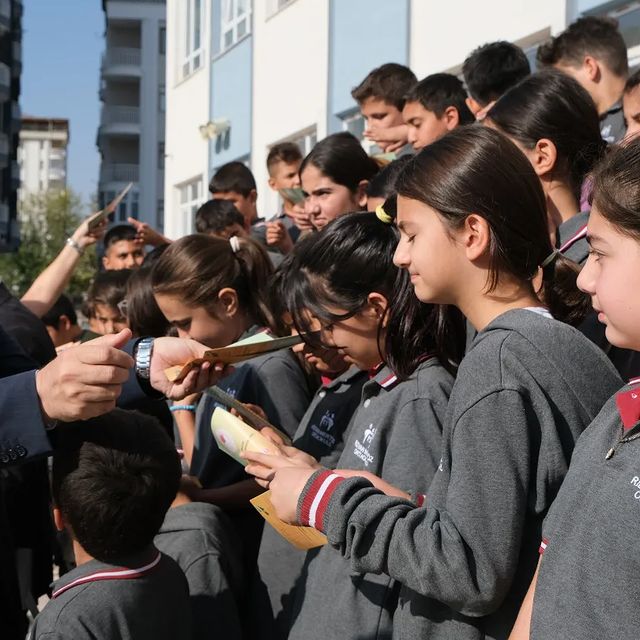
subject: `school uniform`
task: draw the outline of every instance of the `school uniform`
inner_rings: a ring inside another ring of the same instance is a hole
[[[233,543],[233,528],[223,511],[214,505],[194,502],[170,508],[154,543],[159,550],[176,561],[186,576],[193,616],[194,639],[211,638],[213,630],[218,637],[230,640],[240,640],[242,636],[238,604],[243,587],[242,564],[241,553]]]
[[[587,240],[587,227],[590,211],[582,211],[564,222],[557,228],[557,236],[556,247],[563,255],[583,267],[589,255],[589,246]]]
[[[311,392],[305,375],[295,355],[289,348],[254,358],[241,364],[234,365],[234,371],[221,380],[217,386],[242,402],[258,405],[264,410],[270,422],[292,436],[305,412],[311,397]],[[211,432],[210,419],[216,406],[226,407],[218,403],[211,396],[203,395],[196,410],[196,428],[190,473],[199,478],[204,488],[218,488],[228,486],[250,478],[245,472],[243,466],[218,448]],[[252,505],[248,504],[244,507],[225,510],[235,529],[235,536],[242,549],[246,584],[250,584],[253,577],[264,521]],[[254,326],[241,336],[242,340],[258,332],[259,328]]]
[[[352,572],[386,573],[402,583],[399,606],[394,619],[393,638],[443,640],[507,639],[535,569],[542,522],[565,476],[575,441],[620,383],[619,376],[605,355],[574,328],[555,320],[542,310],[510,310],[492,321],[478,336],[459,368],[450,398],[444,430],[442,457],[422,509],[409,502],[382,495],[362,479],[341,479],[324,470],[315,474],[305,486],[298,505],[298,519],[326,532],[332,547],[348,559]]]
[[[432,480],[440,459],[443,421],[454,378],[433,357],[420,364],[408,380],[400,382],[386,365],[363,387],[361,404],[355,412],[344,449],[337,464],[338,468],[368,471],[383,478],[394,486],[417,495],[423,495]],[[309,554],[304,571],[304,581],[296,591],[289,640],[308,640],[332,638],[365,638],[373,640],[391,637],[393,613],[397,605],[399,584],[383,572],[354,571],[347,560],[328,544],[317,552]],[[332,615],[325,616],[329,608]]]
[[[352,366],[344,373],[323,385],[316,393],[302,419],[293,439],[294,446],[316,458],[324,467],[334,468],[344,447],[345,437],[354,412],[360,403],[363,385],[369,380],[369,373]],[[301,574],[306,555],[305,551],[295,548],[271,527],[267,526],[263,532],[258,558],[259,580],[253,586],[256,617],[261,619],[260,632],[262,638],[276,638],[285,637],[289,627],[288,619],[294,585]],[[275,619],[276,630],[271,627],[271,622]]]
[[[554,638],[638,640],[640,627],[640,538],[639,534],[640,481],[640,378],[635,378],[611,399],[581,437],[576,447],[568,474],[544,523],[540,551],[543,555],[535,593],[531,627],[531,640]]]
[[[150,552],[129,557],[116,565],[92,560],[75,568],[53,584],[51,599],[36,619],[30,634],[30,640],[141,640],[192,640],[192,626],[187,584],[183,573],[175,562],[155,549]]]

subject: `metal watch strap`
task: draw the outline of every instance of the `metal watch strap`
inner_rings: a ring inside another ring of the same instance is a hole
[[[135,355],[135,366],[136,374],[141,378],[148,380],[150,377],[150,367],[153,348],[154,338],[152,337],[142,338],[137,344]]]

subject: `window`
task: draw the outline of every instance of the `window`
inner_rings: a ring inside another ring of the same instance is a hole
[[[158,142],[158,156],[157,163],[158,169],[163,170],[165,167],[165,142]]]
[[[156,228],[162,233],[164,229],[164,199],[158,199],[157,202]]]
[[[293,0],[269,0],[267,12],[267,16],[271,16],[277,13],[284,8],[293,2]]]
[[[186,9],[184,28],[183,60],[181,69],[183,78],[189,75],[200,68],[203,59],[202,40],[203,10],[203,4],[202,0],[184,0],[183,5]]]
[[[244,37],[250,32],[250,0],[222,0],[221,33],[220,50],[223,51],[227,49]]]
[[[159,86],[158,108],[161,113],[164,113],[166,109],[166,88],[164,84]]]
[[[193,228],[195,215],[196,212],[203,202],[202,189],[202,180],[200,176],[199,178],[190,181],[178,187],[179,195],[179,203],[180,225],[185,233],[190,233]]]

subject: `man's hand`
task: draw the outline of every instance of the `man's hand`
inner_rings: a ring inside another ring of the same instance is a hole
[[[226,373],[224,364],[218,363],[213,367],[210,362],[205,362],[198,367],[194,367],[182,380],[172,382],[167,379],[165,369],[175,366],[182,365],[193,359],[202,357],[209,348],[191,339],[169,337],[161,337],[154,340],[152,356],[150,367],[150,383],[154,388],[162,393],[168,398],[178,400],[216,384]]]
[[[149,225],[134,218],[129,217],[127,220],[136,230],[136,242],[142,245],[149,245],[155,247],[170,243],[171,241]]]
[[[131,336],[131,332],[126,329],[117,334],[104,336],[67,350],[59,355],[45,367],[36,373],[36,389],[40,399],[45,419],[68,421],[91,418],[106,413],[114,408],[121,391],[121,386],[128,378],[134,363],[132,358],[120,349]]]

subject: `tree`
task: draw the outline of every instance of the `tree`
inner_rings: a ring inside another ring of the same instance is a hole
[[[83,217],[81,199],[70,190],[29,195],[20,204],[19,215],[21,242],[18,252],[0,255],[0,276],[6,285],[17,298],[21,296],[44,269],[56,256],[64,246],[66,240],[80,224]],[[91,246],[86,250],[75,271],[71,281],[66,291],[73,299],[79,299],[87,290],[95,274],[97,262],[95,247]]]

